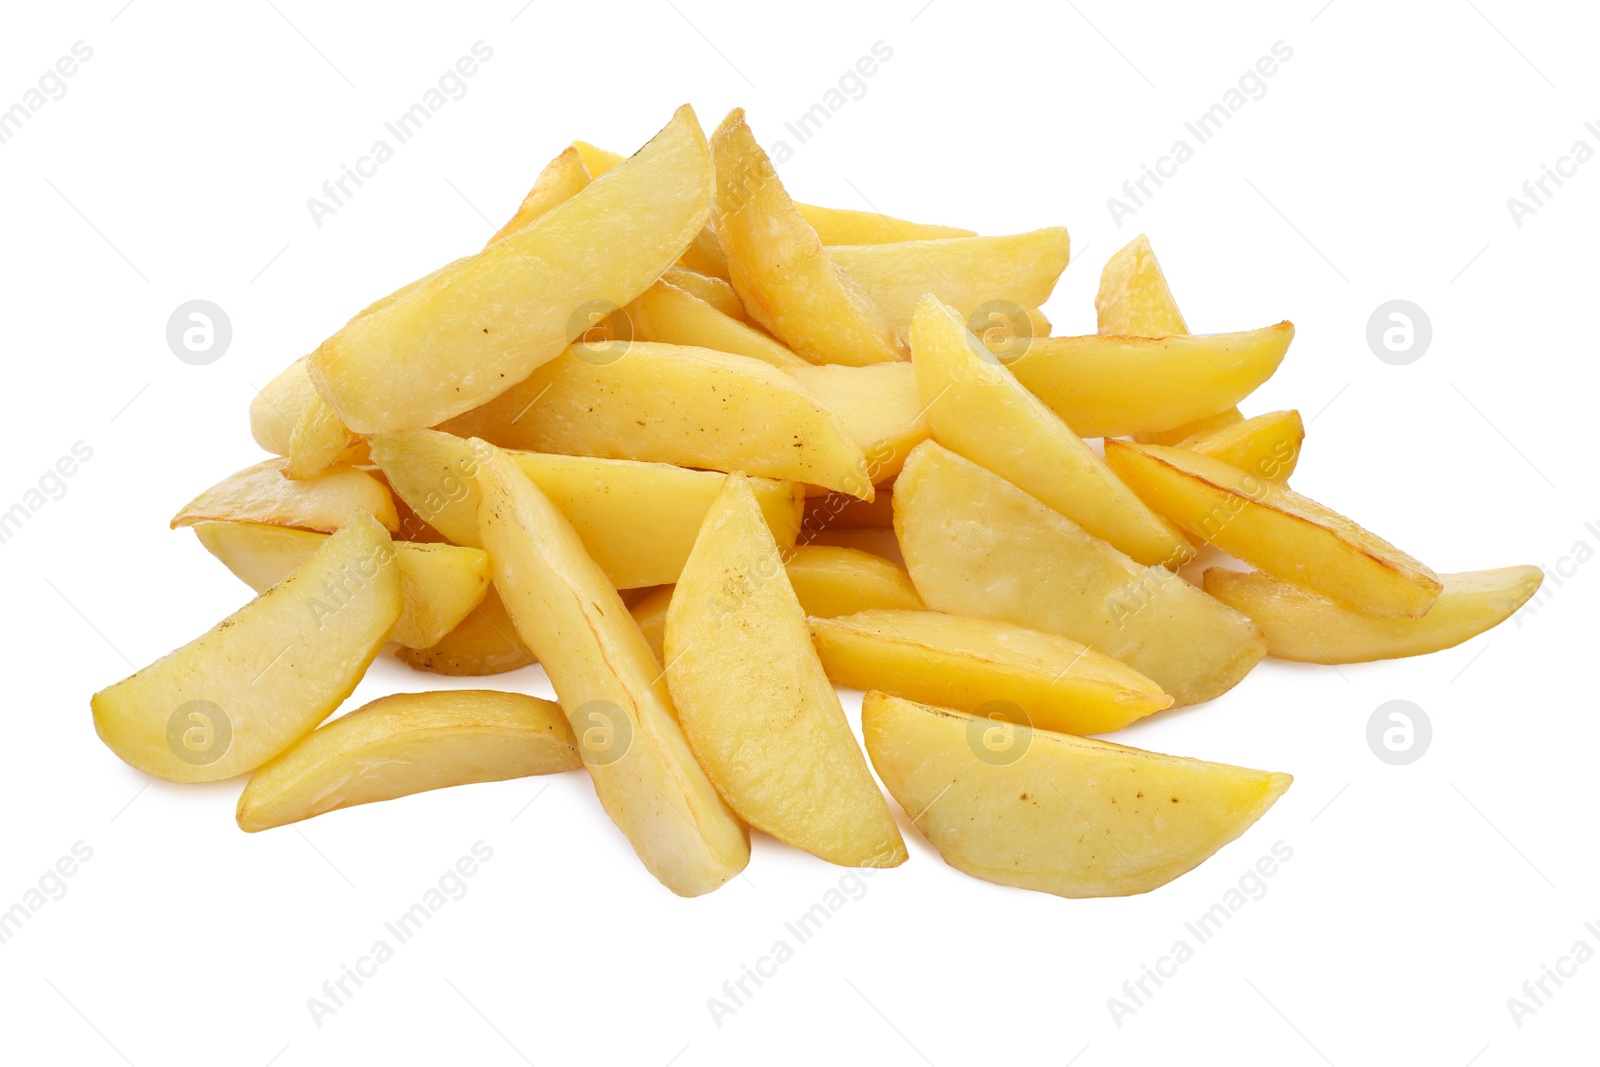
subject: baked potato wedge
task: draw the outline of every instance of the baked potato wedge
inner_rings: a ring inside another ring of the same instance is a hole
[[[786,371],[813,366],[762,331],[737,318],[732,317],[695,295],[663,279],[655,283],[625,309],[632,328],[633,339],[716,350],[754,358]]]
[[[428,428],[489,401],[556,356],[590,324],[581,312],[593,304],[620,307],[639,295],[674,262],[704,224],[710,211],[711,162],[705,139],[692,110],[685,105],[650,144],[529,226],[444,269],[398,300],[352,320],[311,355],[311,378],[350,429],[362,433]]]
[[[1206,592],[1252,618],[1266,634],[1269,655],[1283,659],[1326,664],[1363,662],[1426,654],[1459,645],[1508,619],[1539,590],[1544,574],[1538,567],[1517,566],[1499,569],[1439,575],[1442,588],[1429,612],[1418,618],[1395,617],[1383,618],[1356,613],[1329,599],[1258,572],[1246,573],[1210,567],[1204,574]]]
[[[414,669],[449,676],[484,676],[502,673],[533,665],[537,660],[521,640],[500,597],[491,584],[483,600],[453,629],[432,646],[417,649],[402,647],[395,651],[396,658]]]
[[[659,665],[613,586],[586,552],[575,529],[511,457],[484,445],[477,476],[482,494],[478,525],[490,556],[495,584],[523,642],[539,658],[573,729],[600,802],[654,876],[677,895],[694,896],[714,890],[745,868],[749,858],[748,834],[696,762],[680,728]]]
[[[399,619],[403,601],[400,570],[389,534],[368,514],[358,511],[297,571],[199,637],[129,677],[94,694],[91,704],[97,734],[120,759],[149,774],[176,782],[217,781],[257,768],[282,752],[328,717],[356,687]]]
[[[1294,335],[1293,324],[1285,322],[1262,329],[1237,333],[1171,336],[1156,338],[1120,336],[1034,337],[1020,356],[1006,363],[1016,377],[1067,422],[1082,437],[1116,437],[1151,431],[1166,431],[1228,410],[1266,381],[1280,364]]]
[[[1194,868],[1257,822],[1291,784],[1291,776],[1151,752],[1093,739],[1014,725],[873,692],[863,698],[863,731],[871,761],[892,795],[951,866],[986,881],[1068,897],[1124,896],[1152,891]]]
[[[918,307],[910,332],[916,382],[935,441],[1008,480],[1141,564],[1176,567],[1193,553],[1180,531],[1141,500],[1067,424],[1021,384],[967,329],[961,315],[929,294]]]
[[[657,462],[722,471],[738,469],[757,476],[805,482],[871,499],[872,487],[864,454],[843,423],[790,376],[758,360],[724,352],[643,342],[576,345],[490,404],[443,424],[440,429],[464,437],[479,437],[503,448]]]
[[[1066,228],[1053,227],[1016,235],[967,237],[830,247],[826,255],[864,289],[894,330],[906,337],[919,301],[930,292],[965,318],[989,301],[1020,308],[1038,307],[1047,301],[1070,257],[1070,239]]]
[[[1364,615],[1418,617],[1426,614],[1440,593],[1442,583],[1425,565],[1322,504],[1224,462],[1188,450],[1107,439],[1106,460],[1141,497],[1189,533],[1291,584],[1325,595]]]
[[[913,452],[895,486],[895,528],[908,571],[923,601],[933,610],[1006,622],[1067,637],[1122,662],[1152,680],[1180,706],[1209,700],[1232,688],[1265,654],[1267,643],[1256,624],[1162,567],[1143,567],[1009,482],[930,441]]]
[[[582,767],[574,737],[559,704],[523,694],[482,690],[449,690],[384,696],[317,729],[254,773],[238,800],[235,819],[242,830],[255,832],[308,819],[331,811],[447,787],[562,772]]]
[[[791,200],[765,153],[756,142],[740,109],[733,110],[715,132],[710,143],[715,167],[715,230],[728,262],[729,277],[751,317],[801,356],[813,362],[857,365],[906,359],[903,344],[863,288],[831,260],[819,238]]]
[[[857,367],[835,365],[802,367],[791,371],[792,377],[825,408],[837,415],[865,455],[868,473],[874,483],[888,481],[897,475],[911,449],[929,436],[929,425],[911,365],[903,363],[888,363]]]
[[[1270,483],[1286,485],[1297,464],[1306,431],[1298,410],[1273,412],[1194,433],[1181,439],[1176,446],[1216,459],[1252,473]]]
[[[734,472],[712,506],[667,608],[664,647],[665,673],[683,731],[708,776],[741,819],[791,845],[843,866],[892,867],[907,859],[903,841],[845,717],[840,701],[813,648],[804,612],[787,579],[781,557],[745,477]]]
[[[1173,704],[1156,683],[1118,661],[1068,638],[1006,623],[927,611],[869,610],[851,616],[809,619],[814,641],[830,680],[864,691],[877,690],[921,702],[982,715],[1000,708],[1020,713],[1020,724],[1072,734],[1111,732]]]
[[[977,236],[973,231],[950,226],[916,223],[871,211],[832,208],[796,203],[797,209],[825,246],[865,245]]]
[[[796,547],[785,563],[785,571],[800,605],[808,616],[825,619],[876,609],[921,610],[923,603],[905,570],[895,563],[878,555],[850,548],[809,544]]]

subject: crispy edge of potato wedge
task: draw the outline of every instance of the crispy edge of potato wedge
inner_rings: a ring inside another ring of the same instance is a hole
[[[170,521],[171,529],[211,520],[244,521],[335,533],[358,511],[368,512],[389,531],[399,530],[399,516],[387,486],[362,469],[338,466],[311,478],[295,480],[287,476],[285,458],[274,456],[230,475],[189,502]]]
[[[1321,593],[1368,615],[1420,617],[1429,610],[1442,589],[1438,577],[1420,562],[1344,516],[1307,497],[1211,457],[1181,449],[1107,439],[1106,460],[1141,497],[1189,533],[1285,581]]]

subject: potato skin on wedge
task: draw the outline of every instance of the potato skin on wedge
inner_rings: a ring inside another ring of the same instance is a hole
[[[331,714],[355,688],[389,636],[402,609],[401,578],[389,534],[369,515],[358,511],[304,566],[201,636],[126,679],[96,693],[91,702],[97,734],[121,759],[144,772],[176,782],[216,781],[252,770],[278,755]]]
[[[935,705],[980,714],[990,709],[1040,728],[1075,734],[1111,732],[1173,704],[1154,682],[1124,664],[1065,637],[1006,623],[927,611],[867,610],[852,616],[810,620],[813,639],[831,680],[863,691],[875,690]]]
[[[730,279],[752,318],[811,362],[858,365],[906,359],[904,345],[863,288],[829,258],[820,239],[790,199],[765,152],[755,140],[741,109],[733,110],[713,134],[711,141],[716,183],[714,218],[716,233],[727,258]]]
[[[538,661],[522,642],[501,599],[491,584],[482,602],[453,629],[432,646],[419,649],[400,647],[395,653],[397,659],[414,669],[448,676],[484,676],[507,672],[529,666]]]
[[[804,613],[790,585],[779,554],[743,474],[730,474],[706,521],[667,607],[665,634],[666,676],[684,733],[710,778],[741,818],[793,846],[843,866],[891,867],[907,859],[904,843],[846,719],[837,694],[813,648]]]
[[[1191,534],[1279,578],[1331,598],[1360,613],[1383,617],[1420,617],[1428,611],[1442,588],[1431,569],[1346,517],[1309,498],[1216,459],[1182,449],[1108,439],[1106,446],[1107,462],[1146,502]]]
[[[1143,567],[1004,479],[930,441],[914,450],[894,488],[896,534],[910,575],[925,603],[934,610],[1003,621],[1071,638],[1126,664],[1155,682],[1180,705],[1210,700],[1231,688],[1266,654],[1266,640],[1253,622],[1162,567]]]
[[[494,582],[523,642],[540,659],[572,727],[600,802],[652,874],[678,896],[697,896],[714,890],[741,871],[749,860],[748,833],[696,762],[680,727],[658,663],[615,589],[587,553],[574,529],[510,456],[477,441],[480,452],[478,480],[482,495],[477,524],[491,559]]]
[[[1423,655],[1458,645],[1496,626],[1514,614],[1540,588],[1544,572],[1533,566],[1514,567],[1439,575],[1442,590],[1430,610],[1419,618],[1382,618],[1358,614],[1333,601],[1258,572],[1240,572],[1210,567],[1204,574],[1205,591],[1252,618],[1266,632],[1269,655],[1283,659],[1324,664],[1349,663]]]
[[[170,522],[171,529],[211,520],[242,521],[328,532],[337,531],[352,514],[362,510],[374,516],[388,531],[397,531],[399,523],[398,513],[388,488],[366,471],[350,467],[334,467],[306,480],[288,477],[286,460],[275,456],[230,475],[186,504]]]
[[[1290,776],[1150,752],[1092,739],[1024,727],[872,692],[862,699],[863,731],[871,761],[891,794],[950,865],[981,880],[1068,897],[1124,896],[1152,891],[1194,868],[1255,823],[1291,784]]]
[[[481,690],[450,690],[384,696],[316,730],[256,772],[239,798],[235,817],[242,830],[254,832],[307,819],[334,810],[446,787],[574,770],[582,766],[573,734],[558,704],[524,694]]]

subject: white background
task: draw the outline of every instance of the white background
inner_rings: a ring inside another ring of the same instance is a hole
[[[1188,1062],[1509,1064],[1590,1059],[1600,961],[1586,965],[1518,1028],[1505,1002],[1600,920],[1591,807],[1599,735],[1591,686],[1597,569],[1579,564],[1535,613],[1465,646],[1422,659],[1330,670],[1267,662],[1222,700],[1144,722],[1118,738],[1145,747],[1294,773],[1294,787],[1260,823],[1189,876],[1141,898],[1074,902],[992,886],[947,868],[901,814],[911,862],[877,876],[720,1028],[706,1005],[848,873],[758,836],[747,876],[700,900],[677,900],[644,871],[578,774],[436,792],[251,836],[232,823],[239,781],[195,788],[148,781],[94,738],[88,695],[198,634],[246,600],[247,591],[167,518],[196,491],[258,458],[245,418],[252,391],[373,298],[480,244],[514,208],[542,164],[575,136],[629,153],[688,100],[708,129],[738,104],[768,146],[880,40],[894,54],[782,171],[797,198],[1000,233],[1066,223],[1076,255],[1047,309],[1060,333],[1090,333],[1099,266],[1135,232],[1149,232],[1193,330],[1206,333],[1294,320],[1298,336],[1279,374],[1243,405],[1248,413],[1298,406],[1309,424],[1297,485],[1444,571],[1556,560],[1600,538],[1592,454],[1597,161],[1516,226],[1505,202],[1599,120],[1592,11],[1488,1],[1176,5],[810,2],[787,14],[749,3],[342,5],[106,0],[14,7],[0,41],[0,108],[12,104],[79,39],[94,55],[0,152],[7,396],[0,511],[16,502],[80,439],[94,455],[0,552],[8,669],[0,910],[16,902],[79,840],[94,854],[0,951],[0,1058],[90,1064],[513,1063],[1151,1063],[1181,1055]],[[315,227],[305,203],[481,39],[494,57],[347,205]],[[427,927],[319,1028],[306,1003],[480,839],[494,855]],[[1120,229],[1105,204],[1280,39],[1294,54],[1215,138]],[[1119,1027],[1106,1001],[1160,956],[1278,840],[1294,849],[1266,889]],[[1409,367],[1380,363],[1364,341],[1368,315],[1391,298],[1415,300],[1432,318],[1432,347]],[[1414,700],[1433,721],[1433,746],[1412,766],[1389,767],[1367,749],[1366,720],[1388,699]],[[164,341],[168,314],[194,297],[227,309],[233,346],[210,367],[181,364]],[[441,682],[382,661],[351,702]],[[549,691],[531,670],[489,683]]]

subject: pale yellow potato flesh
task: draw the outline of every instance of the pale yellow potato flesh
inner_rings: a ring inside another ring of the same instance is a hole
[[[408,647],[420,649],[431,647],[457,626],[481,602],[489,588],[488,558],[481,550],[445,544],[395,542],[402,583],[403,608],[390,639]],[[235,575],[258,593],[265,592],[310,560],[331,535],[318,532],[245,522],[210,521],[196,524],[193,528],[202,545]]]
[[[1003,621],[1068,637],[1124,663],[1154,681],[1181,706],[1210,700],[1231,688],[1266,654],[1266,640],[1252,621],[1162,567],[1143,567],[1007,481],[930,441],[914,451],[895,486],[895,528],[909,573],[924,602],[933,610]]]
[[[1262,329],[1237,333],[1150,338],[1122,336],[1034,337],[1020,356],[1006,363],[1014,374],[1083,437],[1113,437],[1167,430],[1225,411],[1253,392],[1276,371],[1293,337],[1293,325],[1286,322]]]
[[[559,704],[523,694],[482,690],[449,690],[384,696],[312,732],[255,773],[237,801],[236,820],[242,831],[255,832],[305,820],[334,810],[393,799],[441,788],[576,770],[582,766],[574,737]]]
[[[538,661],[521,640],[499,595],[491,585],[482,601],[452,630],[433,645],[422,649],[398,648],[395,657],[414,669],[449,676],[481,676],[497,674],[529,666]]]
[[[861,690],[877,690],[916,701],[1072,734],[1109,733],[1173,704],[1157,684],[1126,665],[1068,638],[1006,623],[923,610],[868,610],[851,616],[810,619],[814,641],[830,680]]]
[[[906,861],[904,844],[812,644],[805,614],[790,585],[779,552],[743,474],[728,474],[724,488],[711,508],[668,606],[664,639],[665,673],[683,732],[712,781],[741,819],[793,846],[841,866],[892,867]]]
[[[813,366],[765,333],[736,318],[731,317],[705,301],[663,279],[659,280],[625,309],[631,327],[633,339],[710,349],[751,357],[785,371]]]
[[[619,307],[639,296],[679,255],[707,219],[710,209],[710,155],[693,110],[685,105],[659,135],[637,153],[523,229],[448,267],[399,300],[356,318],[321,345],[311,358],[312,379],[351,429],[363,433],[426,428],[489,401],[556,356],[589,324],[582,312],[592,305]]]
[[[1325,595],[1360,613],[1384,617],[1420,617],[1429,610],[1442,589],[1438,577],[1423,564],[1338,513],[1287,488],[1213,458],[1182,449],[1107,440],[1107,461],[1145,500],[1187,532],[1286,582]]]
[[[730,282],[721,277],[706,275],[682,266],[673,266],[664,271],[660,280],[694,296],[729,317],[742,322],[748,322],[744,306]]]
[[[305,410],[318,395],[309,373],[309,356],[296,360],[258,390],[251,402],[249,412],[252,437],[263,450],[276,455],[289,456],[293,430]]]
[[[1102,335],[1155,337],[1189,334],[1189,329],[1177,305],[1164,274],[1145,235],[1140,234],[1109,259],[1103,269],[1095,301],[1097,316],[1097,332]]]
[[[694,238],[678,262],[689,270],[726,281],[728,277],[727,261],[709,221]],[[582,141],[574,141],[573,146],[580,154],[592,176],[596,178],[623,162],[626,157]]]
[[[785,564],[786,573],[800,605],[808,616],[825,619],[871,610],[920,610],[924,606],[905,570],[897,564],[880,556],[850,548],[816,545],[803,545],[795,549]]]
[[[1456,646],[1496,626],[1512,615],[1536,593],[1544,576],[1538,567],[1517,566],[1499,569],[1439,575],[1442,590],[1430,610],[1419,618],[1380,618],[1354,613],[1333,601],[1258,572],[1239,572],[1212,568],[1205,571],[1204,584],[1207,592],[1254,619],[1267,635],[1269,655],[1283,659],[1323,664],[1352,663],[1421,655]]]
[[[906,359],[904,345],[863,288],[831,260],[817,235],[788,196],[771,163],[746,124],[742,110],[735,109],[712,135],[711,147],[715,165],[715,228],[728,262],[729,277],[751,317],[803,357],[814,362],[857,365]]]
[[[338,413],[318,395],[313,395],[301,413],[291,434],[286,472],[290,478],[300,480],[313,478],[338,464],[348,451],[359,443],[360,438],[349,430],[340,419]]]
[[[973,231],[951,226],[917,223],[871,211],[832,208],[796,203],[796,207],[824,246],[864,245],[977,236]]]
[[[1179,440],[1178,447],[1202,454],[1255,474],[1268,482],[1285,485],[1296,468],[1305,433],[1300,413],[1293,409],[1269,413],[1194,434]]]
[[[575,196],[590,184],[591,177],[576,147],[569,146],[547,164],[515,213],[489,240],[486,246],[522,230],[544,214]]]
[[[462,437],[479,437],[503,448],[658,462],[809,483],[871,499],[873,490],[864,454],[842,421],[788,375],[756,359],[713,350],[643,342],[575,345],[495,401],[438,427]]]
[[[353,514],[364,511],[372,515],[388,530],[397,530],[399,518],[392,496],[384,484],[365,471],[350,467],[336,467],[308,479],[290,479],[285,471],[286,459],[272,457],[227,477],[186,504],[170,522],[171,529],[211,520],[241,521],[330,532],[340,529]]]
[[[809,366],[791,370],[792,377],[828,410],[837,414],[866,457],[867,469],[874,484],[890,480],[899,473],[910,450],[929,436],[929,425],[911,365],[904,363],[887,363],[861,367],[839,366]]]
[[[388,532],[369,515],[358,512],[303,567],[201,636],[127,678],[95,694],[91,703],[97,734],[117,756],[141,771],[176,782],[216,781],[249,771],[272,759],[330,715],[354,689],[389,636],[402,608],[401,578]]]
[[[862,287],[895,330],[906,336],[919,301],[930,292],[965,318],[991,302],[1009,310],[1038,307],[1047,301],[1070,256],[1070,239],[1066,228],[1053,227],[1016,235],[959,237],[937,240],[830,247],[826,255]]]
[[[1023,385],[969,332],[957,311],[929,295],[918,308],[910,333],[916,382],[934,441],[1010,481],[1141,564],[1176,567],[1193,553],[1178,529],[1151,509],[1114,474],[1102,458],[1057,415]]]
[[[588,556],[576,531],[511,457],[487,447],[477,475],[482,493],[478,526],[492,562],[494,582],[523,642],[539,658],[580,743],[580,751],[603,808],[629,840],[650,873],[676,894],[689,897],[712,891],[743,870],[749,859],[748,833],[698,765],[681,729],[657,660],[600,567]]]
[[[616,589],[633,589],[675,582],[691,549],[703,518],[721,488],[721,475],[666,464],[531,452],[510,451],[515,460],[574,526],[591,557],[604,569]],[[481,544],[476,519],[480,495],[475,483],[477,459],[467,441],[435,430],[372,437],[375,456],[397,493],[429,523],[459,544]],[[794,482],[755,478],[751,484],[775,538],[786,548],[794,544],[801,521],[803,486]]]
[[[875,692],[863,698],[863,731],[871,761],[890,792],[948,864],[972,876],[995,883],[1076,898],[1132,895],[1153,890],[1193,869],[1254,824],[1292,784],[1291,776],[1140,750],[1099,740],[1012,725]]]

